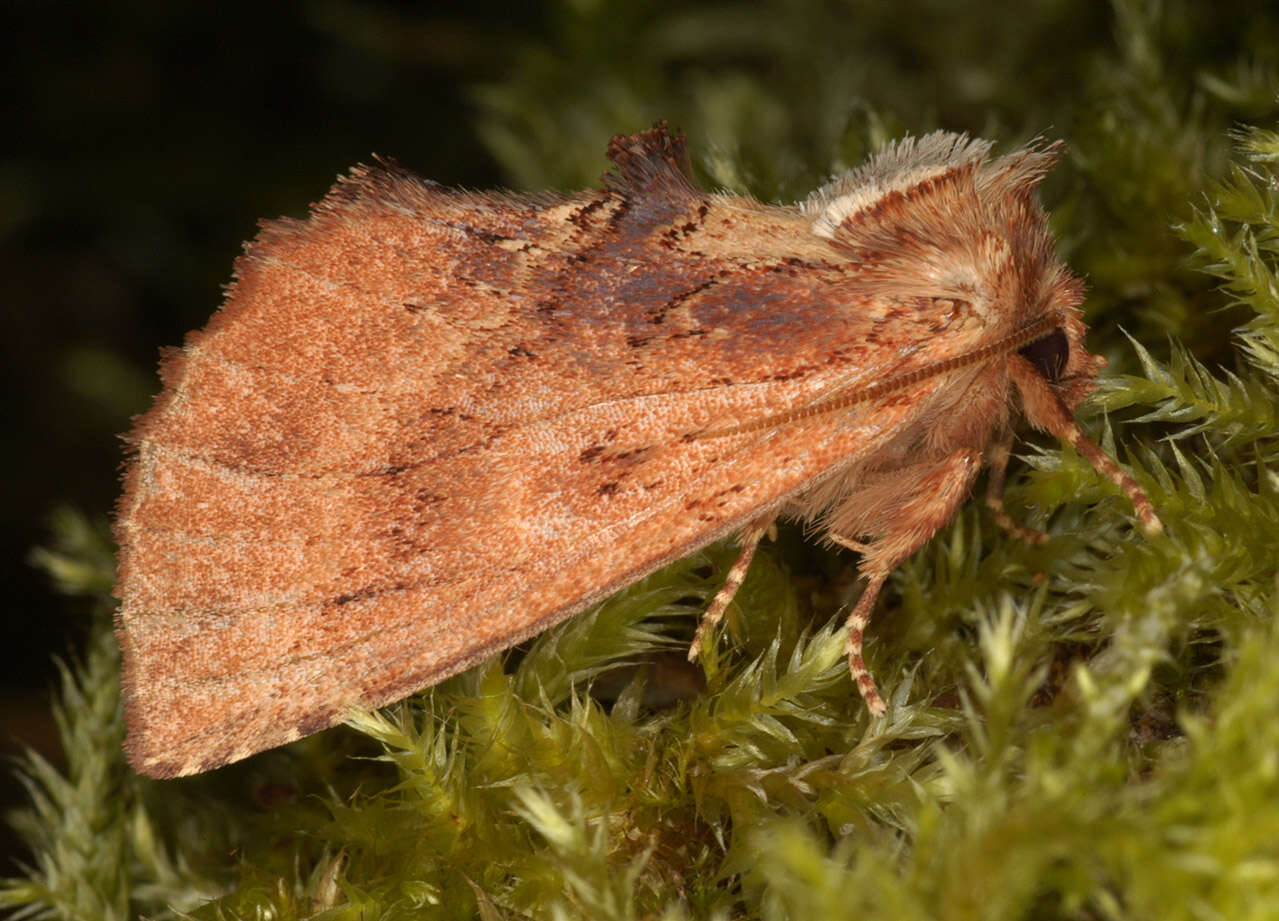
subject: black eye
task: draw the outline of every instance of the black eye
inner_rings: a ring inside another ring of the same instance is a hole
[[[1029,344],[1019,350],[1019,354],[1031,362],[1042,375],[1050,382],[1058,382],[1066,367],[1069,356],[1069,347],[1067,337],[1061,329],[1056,329],[1050,334]]]

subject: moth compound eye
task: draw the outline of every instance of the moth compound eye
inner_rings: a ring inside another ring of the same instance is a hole
[[[1058,382],[1066,368],[1069,357],[1069,345],[1065,333],[1060,329],[1056,329],[1050,334],[1027,345],[1019,350],[1019,354],[1032,363],[1039,372],[1050,382]]]

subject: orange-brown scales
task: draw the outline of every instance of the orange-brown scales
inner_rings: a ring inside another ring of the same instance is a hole
[[[597,192],[525,195],[453,192],[394,167],[356,168],[302,221],[270,221],[240,259],[223,308],[162,365],[164,391],[129,436],[132,453],[118,510],[120,616],[129,758],[138,771],[162,777],[203,771],[335,724],[348,706],[379,707],[428,686],[558,622],[666,563],[733,532],[743,532],[743,555],[702,625],[712,626],[741,580],[755,544],[779,513],[810,520],[827,539],[860,550],[868,587],[850,618],[849,664],[873,712],[884,706],[861,659],[861,634],[883,579],[957,512],[985,461],[993,463],[991,502],[998,507],[1014,419],[1020,414],[1073,444],[1127,491],[1146,527],[1158,523],[1142,491],[1080,432],[1071,414],[1103,362],[1084,348],[1080,284],[1059,261],[1034,189],[1058,152],[1034,147],[989,160],[989,143],[941,133],[900,141],[793,207],[701,191],[691,179],[683,139],[660,125],[609,145],[615,168]]]

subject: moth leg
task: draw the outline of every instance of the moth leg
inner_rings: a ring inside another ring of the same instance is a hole
[[[1020,355],[1010,355],[1008,365],[1011,376],[1021,395],[1025,417],[1031,424],[1069,444],[1096,469],[1127,495],[1144,532],[1149,535],[1162,531],[1162,524],[1156,514],[1151,503],[1139,484],[1082,431],[1070,410],[1032,364]]]
[[[1030,528],[1014,520],[1008,513],[1004,504],[1004,491],[1006,480],[1006,470],[1011,455],[1012,437],[1011,433],[991,444],[987,452],[988,471],[986,504],[992,513],[996,523],[1014,536],[1033,545],[1041,545],[1050,538],[1046,533]]]
[[[871,576],[856,605],[846,620],[848,635],[845,649],[851,676],[872,716],[882,716],[886,711],[887,707],[865,662],[863,654],[863,636],[870,619],[874,605],[887,578],[886,574]],[[831,535],[831,539],[838,544],[847,546],[853,542],[848,542],[836,535]]]
[[[755,552],[763,536],[773,530],[776,514],[772,514],[755,519],[743,529],[740,539],[741,550],[737,559],[729,570],[724,584],[717,593],[703,615],[688,652],[689,661],[694,661],[698,658],[708,632],[716,627],[744,581]]]
[[[863,486],[841,507],[830,516],[834,525],[855,534],[878,533],[877,539],[869,543],[850,538],[833,530],[827,535],[832,542],[862,553],[859,572],[867,578],[867,586],[846,621],[848,632],[846,651],[851,675],[872,716],[880,716],[888,709],[863,658],[863,636],[877,599],[889,575],[951,519],[966,498],[981,467],[981,453],[962,449],[930,466],[911,466]]]

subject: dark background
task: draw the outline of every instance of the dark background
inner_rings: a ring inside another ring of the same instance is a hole
[[[58,595],[29,559],[32,547],[50,542],[49,518],[56,507],[70,505],[104,526],[117,491],[122,432],[151,399],[159,347],[180,345],[185,332],[203,324],[217,306],[241,242],[254,234],[257,219],[285,213],[300,217],[350,165],[381,153],[450,184],[489,187],[502,179],[473,132],[468,87],[500,74],[511,36],[534,36],[542,26],[536,4],[474,2],[425,6],[310,4],[259,3],[252,11],[219,5],[6,3],[0,16],[5,68],[0,173],[5,328],[2,370],[5,496],[0,506],[0,571],[7,607],[0,621],[0,742],[10,754],[29,744],[56,762],[60,757],[47,702],[58,679],[52,655],[74,655],[92,609],[90,601]],[[22,796],[9,767],[2,767],[0,807],[13,807]]]

